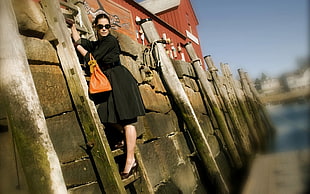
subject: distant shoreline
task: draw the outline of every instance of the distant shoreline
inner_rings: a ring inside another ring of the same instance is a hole
[[[278,93],[272,94],[262,94],[259,96],[263,104],[283,104],[293,102],[297,102],[310,101],[310,90],[308,89],[301,89],[303,90],[298,90],[287,92]]]

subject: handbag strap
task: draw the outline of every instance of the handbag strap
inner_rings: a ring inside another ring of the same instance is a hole
[[[89,54],[90,60],[95,60],[95,59],[92,54],[92,53]]]
[[[90,60],[89,59],[88,64],[90,68],[90,73],[92,74],[94,71],[94,67],[96,67],[96,66],[100,69],[98,64],[97,63],[97,62],[91,53],[89,54]]]
[[[89,60],[88,64],[90,67],[90,72],[93,73],[93,69],[95,66],[101,71],[102,71],[99,65],[91,53],[89,54],[90,56],[90,62]]]

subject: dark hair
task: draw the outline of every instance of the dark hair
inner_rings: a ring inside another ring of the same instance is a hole
[[[110,19],[108,15],[106,14],[100,14],[98,15],[97,15],[93,23],[93,25],[97,25],[98,24],[98,20],[102,18],[104,18],[108,20],[108,21],[110,25]]]

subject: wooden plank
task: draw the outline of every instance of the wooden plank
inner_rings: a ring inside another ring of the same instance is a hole
[[[179,80],[172,63],[170,59],[167,55],[165,50],[162,44],[158,43],[157,42],[156,47],[159,56],[158,60],[160,61],[161,73],[166,85],[182,114],[183,119],[187,126],[187,128],[190,133],[200,157],[209,174],[214,180],[216,187],[220,192],[224,193],[228,193],[229,189],[225,181],[213,156],[210,146],[200,125],[196,115],[184,90]],[[156,29],[153,22],[148,20],[140,24],[149,42],[153,43],[161,39],[160,38]]]
[[[12,130],[13,140],[16,144],[19,157],[21,161],[29,189],[29,193],[39,194],[37,193],[63,194],[67,193],[59,161],[50,139],[44,115],[34,83],[21,37],[18,31],[18,27],[15,14],[13,8],[12,2],[10,0],[6,1],[0,1],[1,24],[7,27],[1,27],[0,32],[1,46],[0,59],[1,101],[5,106],[10,132]]]
[[[132,183],[140,178],[140,176],[138,172],[136,172],[134,173],[128,177],[128,178],[123,180],[123,184],[126,186]]]
[[[125,153],[124,150],[120,149],[117,149],[112,151],[113,157],[116,157],[124,154]]]
[[[59,2],[52,0],[42,0],[41,4],[50,28],[54,34],[58,41],[57,52],[60,59],[62,68],[66,78],[71,95],[86,137],[89,147],[89,149],[94,159],[99,178],[98,182],[102,181],[106,193],[125,193],[125,190],[110,148],[105,134],[94,104],[88,97],[87,85],[84,77],[75,51],[72,43],[70,34],[67,28],[63,14],[61,12]]]
[[[304,194],[309,193],[309,171],[310,153],[308,148],[303,150],[298,150],[271,154],[259,155],[255,158],[251,167],[248,178],[245,183],[241,193],[244,194],[285,194]]]

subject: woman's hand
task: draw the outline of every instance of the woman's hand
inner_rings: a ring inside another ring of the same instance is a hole
[[[75,42],[76,42],[81,38],[79,32],[77,30],[76,25],[74,20],[70,18],[65,18],[65,20],[69,28],[71,28],[72,37]]]
[[[74,47],[83,55],[81,56],[85,56],[86,55],[88,51],[81,46],[81,45],[77,43],[81,38],[78,31],[77,31],[75,23],[73,19],[67,18],[65,20],[69,28],[70,27],[71,29],[72,37],[74,41]]]
[[[70,29],[71,27],[72,29],[73,24],[75,23],[73,19],[69,18],[65,18],[66,23]]]

